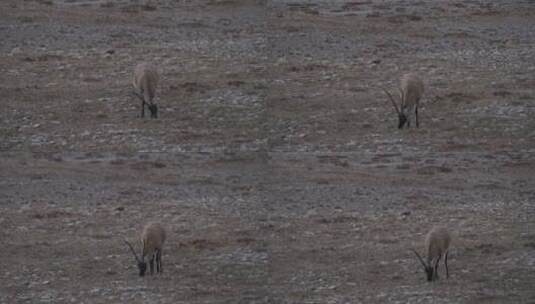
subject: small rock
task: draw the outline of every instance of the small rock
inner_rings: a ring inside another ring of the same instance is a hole
[[[117,274],[117,272],[110,268],[108,268],[106,272],[106,275],[113,275]]]
[[[21,53],[21,49],[20,47],[17,47],[13,48],[9,54],[11,56],[13,56]]]
[[[399,280],[403,279],[403,276],[402,276],[398,274],[394,275],[391,277],[391,279],[396,281]]]

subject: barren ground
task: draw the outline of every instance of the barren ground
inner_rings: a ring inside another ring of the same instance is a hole
[[[152,1],[4,0],[0,2],[0,97],[0,232],[1,242],[0,303],[535,303],[535,29],[535,2],[518,0],[412,1],[157,0]],[[163,221],[168,231],[162,275],[139,278],[133,257],[122,240],[135,240],[145,222],[152,220]],[[401,73],[415,71],[424,77],[426,89],[421,110],[421,128],[398,130],[393,110],[381,87],[394,91]],[[449,227],[454,236],[449,263],[451,276],[430,284],[409,248],[422,249],[425,233],[435,224]],[[130,81],[134,65],[142,60],[158,64],[162,75],[158,98],[160,119],[139,118],[139,102],[132,97]]]

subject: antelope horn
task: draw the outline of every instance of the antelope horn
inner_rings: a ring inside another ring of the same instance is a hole
[[[400,111],[392,96],[387,90],[383,88],[383,91],[387,94],[393,105],[398,115],[400,115]]]
[[[426,264],[420,255],[413,249],[411,249],[415,254],[418,258],[424,267],[425,268],[427,268],[427,265]]]
[[[130,243],[128,241],[124,240],[124,241],[129,247],[134,255],[136,260],[138,261],[136,262],[140,262],[140,260],[137,255],[134,249]]]

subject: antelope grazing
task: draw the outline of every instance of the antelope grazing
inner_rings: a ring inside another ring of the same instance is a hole
[[[151,65],[147,63],[141,63],[136,66],[134,70],[133,85],[134,89],[133,94],[137,96],[141,101],[141,117],[145,117],[144,116],[145,105],[147,105],[149,110],[151,114],[151,118],[158,118],[158,109],[157,105],[153,102],[158,84],[159,80],[159,76],[156,68]]]
[[[419,103],[424,91],[424,86],[422,80],[416,75],[412,73],[408,73],[401,76],[399,91],[400,89],[400,106],[398,107],[392,95],[385,89],[383,89],[391,101],[398,115],[399,121],[398,128],[401,129],[406,123],[409,128],[412,112],[415,112],[416,127],[419,127],[418,112]]]
[[[425,262],[419,254],[413,249],[412,250],[420,261],[424,267],[427,277],[427,281],[432,281],[438,279],[438,266],[440,261],[443,256],[446,270],[446,275],[449,279],[449,273],[447,264],[449,247],[451,241],[451,237],[447,229],[442,227],[435,227],[427,234],[425,242],[425,247],[427,255],[427,262]]]
[[[140,259],[131,244],[125,240],[125,242],[130,248],[138,264],[139,274],[140,276],[144,276],[147,269],[147,264],[144,257],[148,257],[150,266],[150,274],[152,275],[154,271],[154,262],[156,259],[156,267],[157,273],[163,272],[161,257],[162,257],[162,249],[166,236],[165,230],[161,224],[157,223],[149,223],[144,228],[141,234],[142,251]]]

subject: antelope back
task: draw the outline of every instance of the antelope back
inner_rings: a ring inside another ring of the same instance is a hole
[[[165,230],[161,224],[152,222],[146,225],[143,230],[142,235],[143,253],[143,257],[151,254],[156,250],[161,250],[166,238],[166,234]]]
[[[446,253],[449,247],[451,241],[451,237],[447,229],[443,227],[435,227],[427,234],[426,239],[427,259],[429,264],[441,255]]]
[[[157,87],[159,82],[159,76],[156,68],[151,65],[147,63],[141,63],[136,66],[134,71],[133,86],[138,90],[143,91],[146,102],[151,102],[155,96]]]
[[[401,95],[402,104],[402,108],[412,107],[417,104],[422,96],[424,91],[424,87],[423,82],[416,74],[411,73],[407,73],[402,76],[400,80],[400,86],[402,97]]]

